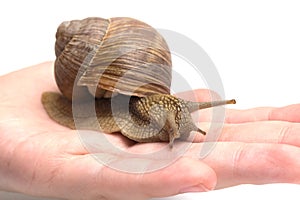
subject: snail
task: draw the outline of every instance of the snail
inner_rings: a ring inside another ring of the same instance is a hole
[[[119,132],[128,138],[137,142],[155,142],[159,141],[168,142],[171,148],[175,139],[188,137],[191,131],[196,131],[202,134],[206,134],[194,124],[190,113],[200,109],[227,104],[234,104],[236,100],[230,100],[207,102],[190,102],[170,95],[171,75],[172,70],[171,55],[167,44],[163,37],[152,27],[136,19],[122,17],[106,19],[93,17],[80,20],[75,20],[62,23],[57,30],[55,48],[56,59],[54,64],[55,80],[61,93],[49,92],[43,92],[41,101],[50,118],[62,125],[72,129],[81,128],[109,133]]]

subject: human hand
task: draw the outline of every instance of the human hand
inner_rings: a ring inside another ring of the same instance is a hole
[[[45,91],[57,91],[53,75],[53,63],[45,63],[20,70],[0,77],[0,85],[2,85],[0,97],[0,189],[19,192],[36,196],[43,196],[70,199],[146,199],[152,197],[159,197],[168,196],[189,190],[190,187],[197,186],[197,190],[210,189],[214,187],[216,180],[214,171],[205,164],[196,159],[182,158],[172,165],[154,172],[141,174],[132,174],[118,171],[105,166],[96,160],[84,147],[76,131],[64,127],[56,123],[49,118],[41,104],[41,94]],[[114,134],[106,136],[124,149],[135,149],[135,145],[123,136]],[[152,147],[151,143],[147,145],[148,149]],[[113,152],[104,152],[108,154]]]
[[[42,91],[57,91],[52,74],[53,68],[52,63],[45,63],[0,77],[0,84],[6,86],[1,90],[0,105],[0,160],[0,188],[7,190],[21,192],[32,195],[74,199],[132,199],[144,199],[152,197],[162,197],[190,191],[203,191],[230,186],[243,183],[298,182],[297,169],[300,164],[296,159],[300,153],[297,142],[297,122],[300,118],[296,115],[296,111],[282,117],[275,113],[281,113],[289,108],[276,109],[268,108],[249,111],[228,111],[225,125],[222,133],[212,152],[205,158],[200,160],[197,156],[203,144],[196,140],[187,153],[170,166],[154,172],[142,174],[133,174],[121,172],[107,167],[95,160],[84,147],[75,131],[63,127],[49,119],[40,102]],[[127,151],[143,153],[150,149],[160,148],[167,144],[161,143],[133,144],[132,142],[120,135],[107,135],[108,138]],[[208,96],[205,91],[201,90],[196,93],[200,100]],[[201,111],[203,115],[202,121],[209,121],[209,111]],[[271,116],[267,119],[278,119],[283,120],[276,122],[268,121],[265,116]],[[209,126],[208,122],[202,122],[200,126]],[[300,108],[296,104],[291,110]],[[278,140],[284,132],[286,136]],[[252,120],[251,116],[256,116],[256,120]],[[269,115],[264,113],[274,113]]]

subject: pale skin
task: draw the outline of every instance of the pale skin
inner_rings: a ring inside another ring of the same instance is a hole
[[[104,166],[95,160],[83,146],[76,132],[60,125],[49,119],[40,102],[42,91],[57,91],[53,75],[53,63],[47,62],[5,75],[0,77],[0,186],[0,190],[14,191],[32,195],[71,199],[114,199],[147,199],[153,197],[163,197],[191,191],[205,191],[227,187],[245,183],[260,184],[280,182],[289,183],[300,183],[300,177],[300,117],[300,104],[279,108],[256,108],[248,110],[227,110],[225,124],[216,146],[206,158],[200,159],[195,156],[203,144],[203,137],[196,138],[188,152],[174,163],[162,169],[150,173],[138,174],[124,173]],[[156,143],[136,144],[118,134],[114,134],[106,136],[117,145],[129,151],[142,153],[150,149],[159,148],[167,143]],[[204,130],[209,127],[210,115],[209,110],[201,111],[200,125]],[[209,101],[209,90],[198,90],[194,92],[198,101]],[[193,92],[188,92],[178,96],[189,98]]]

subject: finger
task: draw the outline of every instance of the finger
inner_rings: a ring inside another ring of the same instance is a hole
[[[293,104],[295,105],[291,105],[283,107],[278,108],[264,107],[251,109],[243,111],[239,110],[228,110],[226,114],[226,121],[230,123],[238,123],[256,121],[268,121],[273,120],[295,122],[300,122],[300,104]]]
[[[300,162],[299,158],[300,154],[300,149],[296,147],[288,145],[280,144],[250,143],[232,142],[219,142],[214,145],[214,147],[207,157],[202,160],[203,161],[214,169],[217,174],[218,182],[216,189],[242,184],[256,184],[279,183],[299,183],[300,171],[299,172]],[[201,152],[201,144],[193,144],[193,154]]]
[[[293,104],[295,105],[291,105],[283,107],[278,108],[266,107],[255,108],[246,110],[236,110],[230,109],[226,110],[226,113],[225,122],[230,123],[241,123],[257,121],[269,121],[273,120],[295,122],[300,122],[300,104]],[[211,121],[212,117],[212,110],[210,109],[205,109],[198,112],[199,117],[198,120],[203,121]]]
[[[256,122],[237,124],[223,124],[223,127],[221,126],[215,126],[209,123],[200,123],[197,125],[207,131],[207,135],[205,141],[216,141],[216,140],[220,141],[233,142],[231,141],[237,142],[260,143],[268,143],[287,144],[296,146],[300,147],[300,124],[296,123],[285,122],[279,121],[260,121]],[[218,135],[216,131],[220,130],[220,127],[222,128]]]
[[[300,122],[300,104],[293,104],[295,105],[290,105],[283,107],[278,108],[266,107],[255,108],[246,110],[240,110],[226,109],[226,116],[225,121],[228,123],[239,123],[255,121],[277,120],[282,121],[296,122]],[[202,102],[206,101],[219,100],[220,96],[216,92],[206,89],[198,89],[192,91],[182,92],[175,95],[179,97],[187,100],[194,101],[198,101]],[[212,117],[212,109],[204,109],[199,112],[199,121],[211,121]]]
[[[189,101],[204,102],[215,100],[220,100],[220,96],[215,92],[211,90],[207,89],[197,89],[195,90],[194,90],[182,92],[175,94],[178,97]]]
[[[275,108],[270,111],[269,115],[268,120],[280,120],[292,122],[300,122],[300,104],[293,104],[295,105],[291,105],[280,108]]]
[[[259,121],[264,121],[269,120],[270,114],[273,108],[270,108],[266,107],[264,108],[257,108],[245,110],[226,109],[224,118],[219,118],[222,120],[227,123],[241,123]],[[204,109],[194,113],[193,112],[193,117],[196,121],[207,122],[211,122],[213,119],[213,109]]]

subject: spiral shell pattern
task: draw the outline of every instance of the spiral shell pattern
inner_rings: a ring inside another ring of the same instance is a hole
[[[132,95],[141,97],[156,94],[169,94],[171,82],[171,57],[169,49],[163,37],[152,27],[140,21],[130,18],[120,17],[107,19],[99,18],[88,18],[81,20],[75,20],[62,23],[58,28],[56,35],[55,52],[56,56],[55,67],[55,79],[60,90],[68,99],[72,100],[74,88],[76,88],[77,95],[85,95],[88,91],[98,98],[111,96],[106,95],[114,92],[128,95]]]

